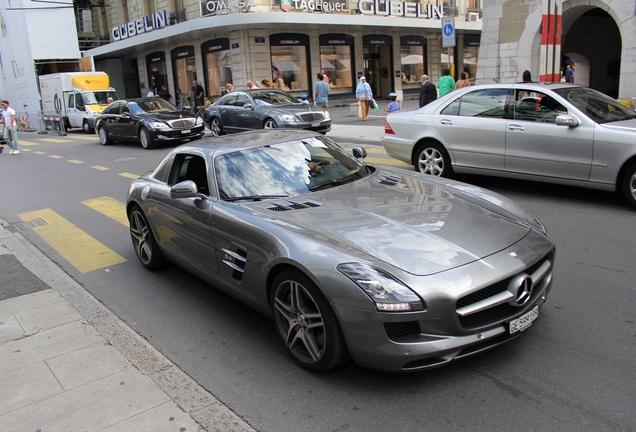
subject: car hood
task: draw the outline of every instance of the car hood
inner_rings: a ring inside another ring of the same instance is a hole
[[[616,129],[625,130],[631,132],[636,132],[636,119],[632,119],[630,120],[625,120],[602,124],[603,127],[606,127],[612,129]]]
[[[196,118],[196,116],[192,114],[181,111],[166,111],[162,112],[145,113],[140,116],[149,119],[164,121],[169,121],[178,119],[183,118],[185,119]]]
[[[457,189],[427,181],[421,176],[401,176],[372,175],[364,179],[317,193],[280,200],[253,203],[248,206],[273,220],[277,224],[306,237],[308,249],[312,243],[321,243],[355,254],[354,250],[383,261],[412,274],[427,275],[443,271],[475,261],[509,247],[527,235],[531,227],[500,207]]]

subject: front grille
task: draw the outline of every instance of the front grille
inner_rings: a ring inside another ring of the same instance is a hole
[[[304,121],[310,122],[317,121],[321,121],[324,119],[324,115],[321,113],[313,113],[309,112],[311,113],[304,113],[300,115],[300,118]]]
[[[190,118],[186,118],[184,119],[180,119],[176,120],[168,121],[168,123],[172,128],[177,129],[189,128],[193,127],[196,123],[196,119]]]
[[[421,331],[419,321],[409,321],[407,322],[390,322],[384,323],[385,332],[390,340],[397,341],[404,338],[420,335]]]
[[[521,312],[523,308],[509,303],[505,301],[479,311],[467,314],[457,314],[461,326],[466,329],[472,329],[493,324],[507,320]],[[456,304],[456,309],[459,310],[483,301],[487,302],[496,298],[506,292],[511,281],[516,275],[502,280],[480,290],[459,299]],[[548,270],[543,272],[539,278],[533,280],[533,288],[531,297],[526,304],[533,304],[536,300],[544,291],[546,287],[545,281],[551,277],[552,271],[552,264],[554,261],[554,254],[552,253],[526,269],[522,274],[533,275],[545,265],[549,266]]]

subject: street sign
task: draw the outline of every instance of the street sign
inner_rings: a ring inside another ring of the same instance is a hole
[[[443,17],[441,21],[442,27],[442,47],[446,48],[455,47],[456,45],[455,22],[454,16],[449,17]]]

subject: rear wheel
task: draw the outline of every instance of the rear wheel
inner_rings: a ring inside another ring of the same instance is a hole
[[[439,143],[431,142],[426,142],[419,146],[416,154],[415,167],[416,171],[427,174],[440,177],[452,177],[452,169],[449,156],[445,149]]]
[[[287,270],[280,273],[274,280],[271,301],[276,329],[287,349],[296,362],[310,371],[321,372],[327,371],[340,365],[348,359],[348,351],[336,316],[325,297],[308,277],[296,270]]]
[[[109,138],[106,130],[104,126],[100,126],[98,129],[98,138],[101,144],[104,145],[108,145],[112,144],[113,141]]]
[[[268,119],[264,121],[263,129],[273,129],[277,128],[277,126],[274,120],[272,119]]]
[[[154,145],[151,138],[150,134],[146,128],[142,127],[140,130],[139,135],[139,139],[141,144],[144,149],[149,149],[153,147]]]
[[[222,133],[222,129],[219,118],[213,117],[210,121],[209,128],[211,131],[212,136],[219,137]]]
[[[627,201],[631,206],[636,207],[636,161],[633,161],[626,169],[622,178],[620,188],[624,196]]]
[[[131,209],[129,217],[131,237],[134,249],[138,258],[145,267],[151,270],[159,269],[165,267],[167,263],[157,244],[156,240],[145,215],[139,206],[136,205]]]

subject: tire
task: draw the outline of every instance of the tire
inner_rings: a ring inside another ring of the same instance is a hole
[[[145,215],[139,206],[136,205],[131,208],[129,216],[129,221],[131,238],[135,252],[138,258],[145,267],[150,270],[157,270],[166,266],[167,262],[159,248],[153,233],[149,225]]]
[[[141,144],[144,149],[150,149],[154,147],[154,144],[150,135],[148,131],[145,127],[142,127],[139,132],[139,140]]]
[[[274,278],[270,301],[273,313],[276,330],[292,358],[305,369],[315,372],[325,372],[343,364],[349,357],[345,342],[336,316],[328,302],[312,281],[306,276],[298,271],[292,270],[285,270]]]
[[[209,126],[212,136],[217,137],[221,135],[223,133],[220,121],[218,118],[214,117],[210,120]]]
[[[626,200],[632,207],[636,207],[636,161],[632,161],[625,170],[621,180],[620,189],[623,195]]]
[[[263,125],[263,129],[272,129],[279,128],[273,119],[266,119]]]
[[[425,142],[418,147],[415,160],[415,170],[419,172],[439,177],[451,178],[453,174],[449,156],[446,150],[439,143],[433,142]]]
[[[113,143],[112,139],[109,138],[106,130],[105,127],[101,126],[98,129],[98,138],[101,144],[104,145],[109,145]]]
[[[87,120],[84,120],[82,124],[82,128],[85,133],[88,134],[94,133],[94,131],[92,127],[90,125]]]

